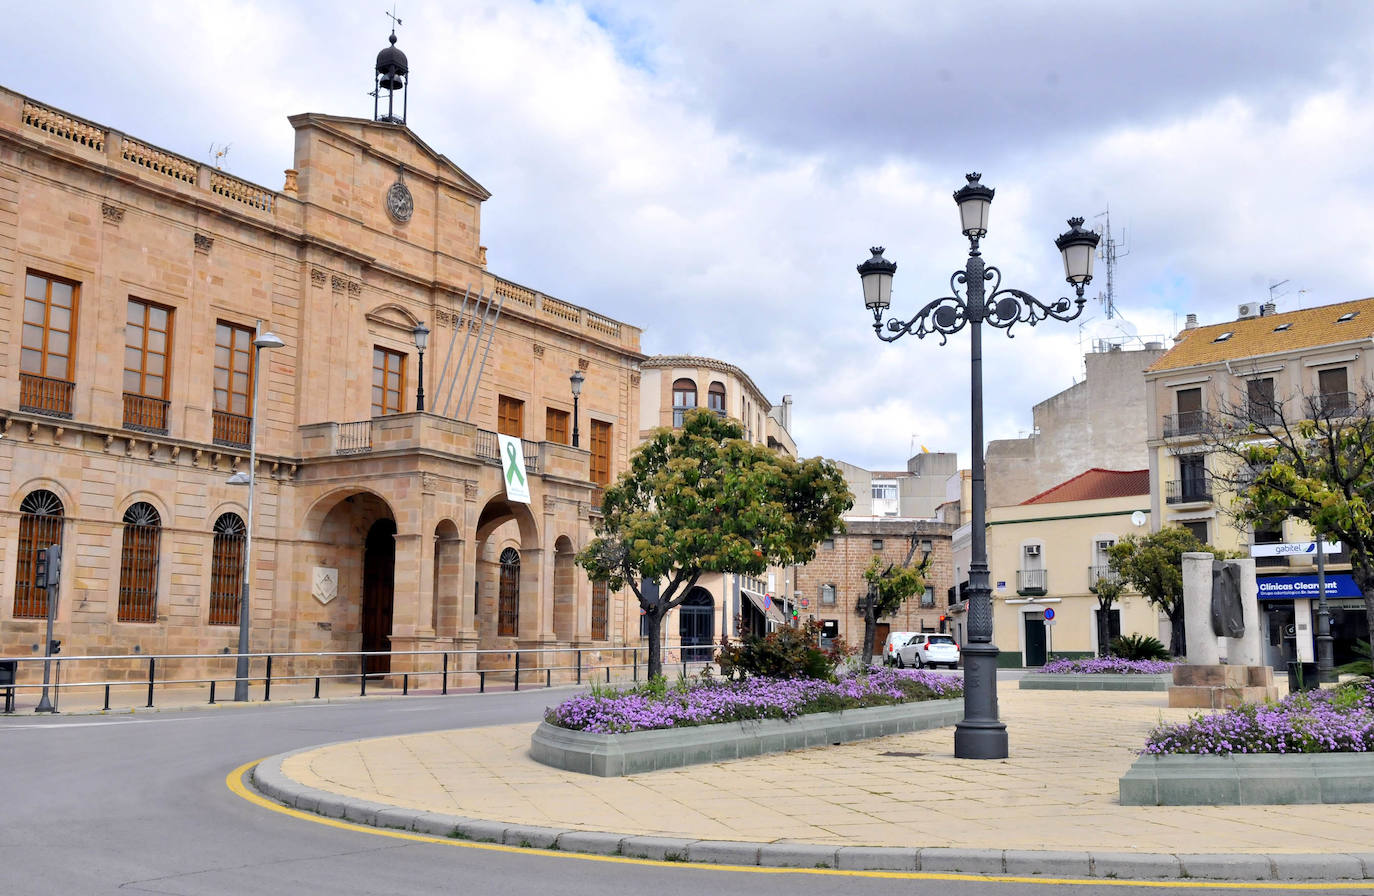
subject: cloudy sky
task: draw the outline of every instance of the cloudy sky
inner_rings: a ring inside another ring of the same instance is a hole
[[[976,169],[997,192],[983,254],[1011,285],[1048,300],[1069,294],[1053,239],[1073,214],[1111,225],[1120,247],[1113,318],[1095,298],[1106,283],[1101,263],[1082,319],[984,339],[988,438],[1009,438],[1029,430],[1032,405],[1072,385],[1096,339],[1174,335],[1189,311],[1206,324],[1234,318],[1238,303],[1275,298],[1281,311],[1374,295],[1374,83],[1374,4],[1331,0],[1067,3],[900,0],[697,2],[402,1],[399,44],[412,62],[409,126],[493,192],[482,219],[492,272],[643,328],[646,353],[711,355],[743,367],[775,403],[791,394],[798,450],[877,468],[899,467],[920,445],[969,457],[968,340],[877,342],[854,268],[879,244],[898,265],[892,311],[908,316],[945,292],[966,251],[951,193]],[[371,117],[372,64],[390,29],[384,1],[54,2],[9,7],[0,85],[202,161],[227,144],[223,167],[253,182],[280,188],[294,138],[286,116],[307,111]]]

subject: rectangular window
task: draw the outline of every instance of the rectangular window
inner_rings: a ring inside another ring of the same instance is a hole
[[[77,284],[29,271],[26,277],[21,359],[21,409],[64,417],[71,416],[72,381],[74,374],[72,353],[75,342],[75,326],[79,288]]]
[[[591,618],[591,636],[593,640],[604,641],[608,639],[608,597],[607,586],[605,582],[592,582]]]
[[[569,435],[569,412],[550,408],[546,410],[546,432],[545,439],[550,442],[566,445],[570,444]]]
[[[1336,412],[1350,410],[1353,396],[1348,392],[1347,368],[1342,367],[1322,370],[1318,372],[1318,390],[1320,394],[1320,412]]]
[[[1198,520],[1196,521],[1183,521],[1179,525],[1193,534],[1199,541],[1205,545],[1209,543],[1208,530],[1208,520]]]
[[[602,487],[609,486],[611,479],[611,447],[612,427],[610,423],[596,420],[590,422],[590,474],[592,482]]]
[[[1200,388],[1179,389],[1176,393],[1176,402],[1177,414],[1173,430],[1165,435],[1179,435],[1194,434],[1200,432],[1202,428],[1202,397]]]
[[[1185,502],[1210,500],[1211,494],[1203,455],[1185,455],[1178,458],[1180,479],[1178,485],[1179,500]]]
[[[884,547],[884,540],[880,538],[873,538],[871,541],[871,547],[874,552],[882,551]]]
[[[834,605],[836,602],[836,586],[833,584],[825,584],[821,586],[820,600],[822,605]]]
[[[1278,415],[1275,400],[1274,382],[1273,378],[1262,378],[1247,381],[1247,417],[1249,421],[1259,425],[1266,425],[1276,422]]]
[[[498,395],[497,422],[497,433],[523,439],[523,420],[524,402],[504,395]]]
[[[872,498],[875,500],[881,500],[892,501],[897,500],[897,485],[893,483],[888,483],[880,484],[876,483],[872,485]]]
[[[935,605],[935,596],[933,587],[927,586],[919,601],[922,608],[933,608]]]
[[[216,340],[213,390],[214,400],[213,438],[216,443],[244,447],[249,444],[251,421],[249,417],[252,369],[253,332],[250,328],[219,320],[216,326]]]
[[[127,303],[123,383],[124,401],[124,427],[133,429],[162,433],[167,431],[167,403],[172,326],[172,309],[130,297]]]
[[[822,550],[828,550],[826,551],[834,550],[835,546],[834,538],[827,538],[822,541],[820,546]]]
[[[381,347],[374,347],[371,413],[373,417],[402,413],[404,408],[406,354]]]

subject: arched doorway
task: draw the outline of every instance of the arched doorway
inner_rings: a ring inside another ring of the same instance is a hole
[[[679,607],[679,631],[683,662],[710,662],[714,651],[714,601],[710,593],[703,588],[694,587]]]
[[[394,580],[396,523],[390,519],[379,519],[371,525],[366,538],[363,561],[362,630],[362,651],[389,651],[394,601]],[[368,674],[382,674],[390,671],[390,656],[368,656],[366,666]]]

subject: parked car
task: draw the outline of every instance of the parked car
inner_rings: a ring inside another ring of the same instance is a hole
[[[918,632],[903,631],[895,632],[888,633],[882,652],[882,662],[886,665],[894,665],[897,661],[897,650],[908,642],[912,636],[919,634]]]
[[[951,635],[938,633],[918,633],[897,651],[896,663],[899,668],[910,666],[919,667],[945,665],[952,669],[957,668],[960,655],[959,647]]]

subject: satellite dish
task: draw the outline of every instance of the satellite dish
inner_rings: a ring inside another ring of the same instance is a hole
[[[1147,520],[1147,515],[1143,512],[1138,510],[1133,512],[1130,518],[1133,525],[1137,527],[1143,526]]]

